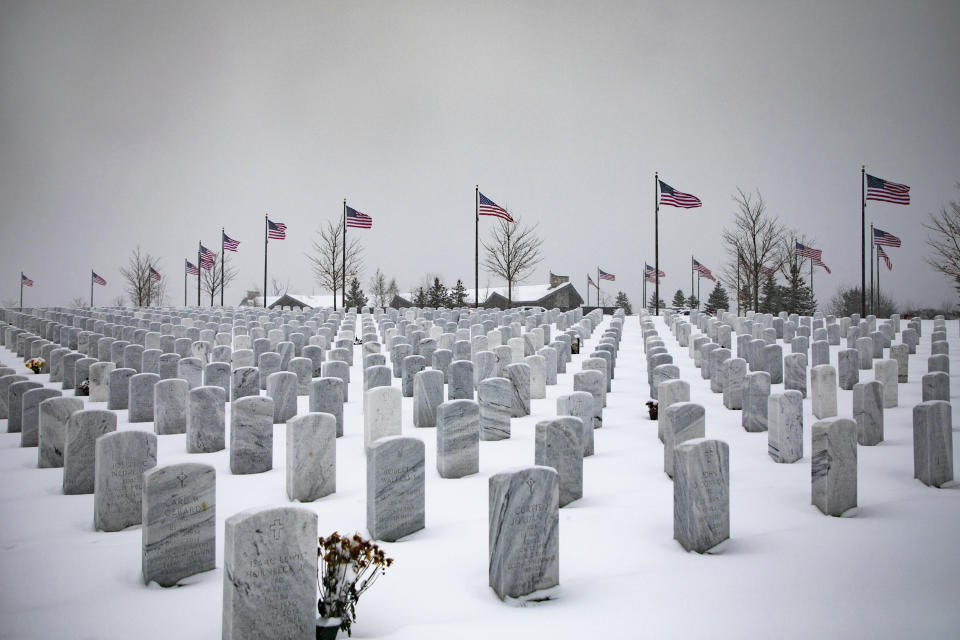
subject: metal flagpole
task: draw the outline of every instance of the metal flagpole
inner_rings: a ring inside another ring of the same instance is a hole
[[[601,307],[600,288],[599,282],[600,278],[600,271],[599,267],[597,267],[598,279],[596,282],[597,296],[597,307]]]
[[[874,226],[872,222],[870,226],[871,232],[870,237],[870,281],[871,285],[870,306],[870,310],[872,314],[876,314],[875,297],[874,290],[875,292],[874,277],[874,243],[873,239],[874,235]]]
[[[866,266],[865,241],[865,165],[862,165],[861,170],[862,209],[861,210],[861,317],[865,317],[866,313],[866,306],[865,287],[866,283],[865,276]],[[812,290],[812,281],[811,283],[811,292]]]
[[[342,305],[344,313],[346,312],[346,233],[347,235],[346,226],[346,198],[344,198],[343,223],[343,239],[342,272]]]
[[[737,279],[737,290],[736,295],[737,311],[737,315],[739,316],[741,300],[740,296],[741,296],[740,290],[741,286],[740,281],[740,266],[741,256],[738,250],[738,260],[736,269]]]
[[[644,260],[644,268],[643,272],[644,272],[642,289],[643,303],[642,308],[646,309],[647,305],[647,297],[646,286],[647,282],[646,269],[646,264]]]
[[[198,251],[197,255],[198,259],[197,268],[198,273],[197,276],[198,283],[197,284],[198,289],[197,294],[197,306],[200,307],[201,305],[201,271],[202,273],[201,254],[200,247],[202,243],[198,240]]]
[[[586,286],[587,299],[586,300],[586,306],[589,307],[589,289],[590,283],[589,274],[588,276],[588,280]]]
[[[810,285],[811,293],[812,297],[814,295],[813,274],[814,269],[813,258],[810,258]]]
[[[184,307],[188,306],[187,305],[187,261],[185,258],[184,267]]]
[[[880,282],[879,253],[877,253],[876,258],[876,306],[873,311],[874,315],[879,315],[880,309]],[[872,243],[873,236],[871,232],[871,241]]]
[[[91,270],[91,276],[90,297],[90,308],[92,309],[93,307],[94,285],[93,277],[93,273]]]
[[[691,268],[691,297],[695,296],[694,295],[694,268],[693,264],[694,260],[694,256],[692,255],[691,255],[691,264],[690,262]]]
[[[225,260],[224,245],[224,240],[225,230],[223,226],[221,229],[221,251],[220,255],[221,267],[221,279],[220,283],[221,303],[221,307],[225,306],[224,305],[224,264]]]
[[[24,275],[22,271],[21,273],[20,286],[20,309],[22,312],[23,306],[23,281]]]
[[[478,272],[479,222],[479,195],[478,185],[475,185],[475,297],[475,308],[478,308],[479,304],[479,279]]]
[[[658,199],[658,172],[655,172],[655,259],[655,315],[659,315],[659,272],[660,274],[659,265],[658,224],[658,214],[659,210]]]
[[[267,292],[267,257],[268,235],[269,223],[268,218],[268,214],[265,214],[265,232],[264,255],[264,274],[263,297],[263,307],[266,308],[267,304],[266,300]]]
[[[696,281],[697,279],[697,296],[696,294],[697,302],[697,310],[701,309],[700,308],[700,283],[701,275],[698,271]]]

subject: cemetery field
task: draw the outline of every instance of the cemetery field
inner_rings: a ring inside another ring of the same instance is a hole
[[[557,415],[557,397],[573,392],[573,376],[612,320],[607,316],[542,399],[531,400],[531,415],[512,419],[510,439],[480,442],[479,473],[458,479],[441,479],[436,468],[436,428],[414,428],[413,398],[402,398],[402,434],[425,443],[425,528],[394,542],[379,543],[396,562],[359,603],[352,636],[359,638],[795,638],[943,638],[960,636],[960,484],[955,480],[935,489],[914,479],[912,408],[921,401],[921,376],[926,373],[934,321],[924,321],[916,355],[909,355],[909,381],[898,385],[898,406],[884,409],[884,440],[877,445],[857,447],[858,508],[842,517],[825,516],[811,503],[812,393],[803,400],[803,458],[792,464],[776,464],[768,454],[768,433],[743,430],[740,410],[728,410],[661,317],[652,320],[682,378],[690,384],[690,400],[705,407],[705,434],[729,444],[730,538],[709,554],[686,552],[674,538],[674,487],[664,470],[664,449],[644,404],[650,397],[640,321],[627,316],[602,426],[594,432],[595,454],[583,459],[583,497],[559,509],[559,583],[550,600],[517,607],[500,601],[488,584],[488,480],[494,473],[534,464],[535,424]],[[110,533],[94,530],[94,495],[63,495],[61,468],[37,468],[37,447],[20,447],[20,433],[7,433],[7,420],[0,420],[0,638],[208,639],[221,637],[224,580],[224,522],[231,516],[250,507],[298,505],[317,514],[320,534],[358,532],[367,537],[362,356],[352,364],[343,436],[336,439],[336,492],[309,504],[290,503],[285,490],[286,425],[276,424],[273,433],[273,469],[265,473],[232,475],[228,450],[188,455],[185,434],[158,435],[158,466],[197,461],[216,468],[216,568],[184,579],[175,587],[144,586],[141,574],[141,526]],[[32,375],[9,347],[0,347],[0,364],[55,389],[47,374]],[[947,321],[950,369],[960,375],[960,338],[957,321]],[[117,412],[117,430],[153,431],[153,422],[130,423],[124,409]],[[838,416],[852,416],[854,392],[837,389]],[[953,428],[953,460],[960,460],[960,438]],[[836,366],[843,345],[830,347],[830,364]],[[299,396],[298,414],[308,413],[308,396]],[[873,381],[873,368],[859,372],[860,382]],[[87,408],[107,408],[84,397]],[[782,393],[784,384],[772,384],[771,393]],[[231,402],[226,403],[226,425],[230,424]]]

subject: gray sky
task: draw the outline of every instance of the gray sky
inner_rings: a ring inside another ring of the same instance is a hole
[[[298,291],[317,291],[305,256],[319,222],[340,217],[343,199],[374,218],[373,230],[355,232],[367,247],[363,285],[378,266],[407,290],[430,271],[473,287],[474,184],[498,203],[541,225],[545,258],[528,283],[545,281],[548,270],[570,275],[580,291],[598,266],[618,277],[603,290],[623,289],[639,304],[644,260],[653,263],[653,174],[704,201],[702,209],[661,209],[662,296],[690,286],[689,254],[718,272],[724,257],[718,237],[732,217],[735,188],[757,189],[784,223],[814,237],[834,275],[817,272],[813,284],[822,305],[840,284],[859,284],[860,164],[872,174],[911,186],[911,206],[869,202],[866,217],[903,240],[880,284],[900,304],[937,305],[957,299],[950,283],[926,266],[923,219],[959,195],[960,165],[960,2],[502,2],[466,3],[438,2],[58,2],[1,0],[0,10],[0,299],[17,298],[20,269],[37,282],[25,295],[26,305],[58,305],[88,294],[90,268],[109,281],[97,290],[97,303],[107,303],[122,291],[119,269],[135,245],[160,257],[173,304],[183,300],[183,258],[195,259],[197,240],[218,251],[220,226],[240,242],[239,277],[226,293],[232,304],[263,274],[263,214],[288,225],[288,240],[270,243],[270,272]],[[481,270],[480,285],[500,285]],[[481,218],[481,237],[495,219]]]

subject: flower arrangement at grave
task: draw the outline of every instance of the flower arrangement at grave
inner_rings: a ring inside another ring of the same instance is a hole
[[[89,379],[85,379],[80,382],[76,389],[76,396],[89,396]]]
[[[649,416],[650,420],[658,420],[658,402],[652,400],[645,403],[648,409]]]
[[[26,368],[30,370],[35,374],[39,374],[45,364],[45,359],[37,357],[27,360],[25,363]]]
[[[393,562],[377,545],[355,533],[352,537],[338,535],[336,531],[326,538],[320,536],[318,547],[320,597],[318,603],[318,612],[333,628],[339,622],[339,628],[351,635],[351,624],[356,621],[356,605],[361,594],[368,590]]]

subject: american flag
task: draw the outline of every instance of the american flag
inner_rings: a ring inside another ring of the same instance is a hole
[[[879,245],[895,247],[901,247],[901,241],[899,237],[874,227],[873,230],[873,239],[874,245]]]
[[[22,284],[23,286],[32,287],[34,283],[32,280],[22,273],[21,274]]]
[[[149,275],[152,280],[156,281],[160,281],[161,279],[161,274],[157,271],[151,266],[150,268],[149,266]]]
[[[644,276],[647,282],[655,283],[656,281],[655,271],[653,267],[645,263],[645,267]],[[658,270],[657,274],[660,278],[664,278],[665,274],[662,270]]]
[[[285,239],[286,225],[278,222],[274,223],[268,219],[267,222],[268,230],[267,234],[269,239],[277,239],[281,240]]]
[[[594,282],[589,274],[588,275],[588,287],[591,286],[595,287],[595,288],[599,289],[599,286]]]
[[[760,273],[764,275],[773,275],[777,272],[775,268],[768,267],[764,265],[760,265],[759,268]]]
[[[712,274],[711,270],[698,261],[694,258],[692,258],[692,269],[700,274],[700,275],[713,281],[716,281],[716,279]]]
[[[676,190],[661,180],[658,180],[660,189],[660,204],[683,208],[693,208],[702,206],[702,202],[697,197]]]
[[[822,250],[814,249],[797,242],[796,241],[795,254],[798,256],[812,259],[815,261],[819,261],[822,256]]]
[[[478,205],[478,214],[497,217],[513,223],[513,219],[507,211],[479,192],[478,193],[479,200]]]
[[[361,212],[355,210],[347,205],[346,210],[346,226],[354,228],[363,228],[368,229],[372,227],[372,218]]]
[[[866,200],[877,200],[897,204],[908,205],[910,201],[909,193],[910,187],[905,185],[895,183],[867,174]]]
[[[892,263],[889,257],[882,247],[883,246],[877,246],[877,253],[878,257],[882,258],[887,266],[888,270],[892,270]]]
[[[189,275],[199,275],[199,271],[198,267],[187,260],[185,260],[185,273]]]
[[[828,274],[832,273],[829,267],[818,258],[813,258],[812,262],[814,266],[818,266],[824,268]]]
[[[217,255],[205,247],[201,243],[199,255],[200,267],[206,270],[212,269]]]
[[[237,252],[240,241],[234,240],[228,236],[223,231],[222,236],[223,249],[227,251]]]
[[[598,269],[599,279],[604,280],[615,281],[615,275],[611,273],[604,272],[602,269]]]
[[[108,283],[100,276],[94,272],[91,272],[92,278],[93,283],[99,285],[104,286]]]

